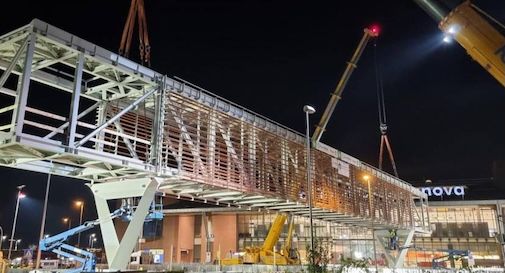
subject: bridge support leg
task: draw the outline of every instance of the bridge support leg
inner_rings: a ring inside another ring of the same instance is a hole
[[[411,228],[413,229],[410,229],[404,243],[404,247],[401,248],[395,262],[394,267],[395,268],[403,267],[405,258],[414,237],[415,232],[415,228]]]
[[[400,239],[402,243],[398,250],[391,250],[388,245],[389,245],[388,238],[389,234],[389,230],[375,230],[375,238],[378,251],[384,253],[388,266],[394,268],[400,268],[404,266],[404,261],[407,253],[412,243],[416,230],[415,228],[404,230],[399,230],[398,232]]]
[[[123,181],[94,184],[89,185],[94,195],[100,224],[101,231],[109,269],[118,270],[125,270],[130,260],[130,256],[136,244],[144,222],[155,194],[160,182],[157,178],[142,178]],[[122,239],[120,243],[112,220],[110,220],[110,210],[107,201],[117,199],[130,198],[133,197],[141,197],[137,207]]]
[[[395,262],[395,257],[390,253],[391,251],[386,248],[386,243],[383,238],[387,236],[387,230],[375,230],[373,231],[375,234],[374,239],[376,243],[377,250],[377,253],[384,253],[385,255],[386,262],[388,266],[392,266]]]

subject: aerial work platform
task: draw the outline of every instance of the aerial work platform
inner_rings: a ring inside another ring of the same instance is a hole
[[[100,214],[107,215],[103,203],[108,199],[141,196],[147,191],[152,198],[153,188],[175,197],[255,210],[276,211],[305,216],[309,213],[306,197],[306,154],[303,135],[181,79],[168,77],[39,20],[33,20],[30,24],[0,37],[0,68],[4,71],[0,78],[0,165],[61,175],[90,181],[91,189],[103,205],[96,204]],[[427,196],[416,188],[349,155],[321,143],[311,154],[313,218],[350,225],[369,226],[376,228],[428,229],[426,202]],[[370,176],[370,185],[362,178],[364,174]],[[113,185],[121,193],[115,194]]]

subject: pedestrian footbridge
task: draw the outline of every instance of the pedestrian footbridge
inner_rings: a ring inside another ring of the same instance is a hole
[[[0,78],[0,165],[61,175],[90,181],[90,187],[95,195],[98,212],[103,221],[101,227],[103,233],[114,233],[112,223],[106,221],[108,214],[107,200],[136,196],[143,196],[139,204],[137,222],[142,221],[155,192],[160,191],[178,198],[261,211],[283,212],[304,216],[309,214],[306,181],[307,168],[311,168],[313,218],[357,226],[372,226],[376,228],[427,229],[426,195],[406,182],[381,171],[349,155],[323,144],[312,150],[309,167],[306,163],[305,139],[301,134],[181,79],[168,77],[39,20],[33,20],[30,24],[0,37],[0,68],[4,71]],[[133,244],[104,236],[107,257],[120,256],[123,246],[127,249]],[[126,258],[118,258],[108,262],[112,268],[122,268]],[[139,234],[136,228],[127,231],[125,238]],[[371,178],[365,182],[363,175],[367,175]],[[135,218],[130,226],[135,226]]]

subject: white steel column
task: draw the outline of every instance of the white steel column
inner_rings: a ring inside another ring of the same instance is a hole
[[[72,149],[75,147],[75,139],[76,131],[78,116],[79,105],[81,92],[82,80],[83,69],[84,57],[84,53],[80,52],[78,56],[74,76],[74,84],[71,103],[69,122],[69,130],[67,143],[69,148]]]
[[[163,138],[165,115],[165,82],[160,83],[160,91],[154,95],[155,106],[155,110],[153,122],[153,128],[151,138],[151,143],[149,159],[150,163],[156,166],[156,172],[159,173],[161,172],[162,164],[162,156]]]
[[[95,201],[100,222],[100,226],[107,258],[109,269],[118,270],[122,270],[126,269],[130,260],[130,256],[136,244],[145,219],[148,213],[156,191],[160,183],[159,178],[146,178],[131,180],[94,184],[89,185],[95,197]],[[113,223],[110,217],[110,210],[107,203],[108,200],[127,198],[141,196],[141,198],[131,220],[120,243]]]
[[[32,32],[28,37],[28,44],[26,48],[25,60],[24,61],[23,71],[20,77],[17,93],[16,100],[16,111],[14,112],[13,119],[15,126],[13,129],[15,133],[15,135],[19,136],[22,134],[25,114],[28,96],[30,82],[32,62],[35,48],[36,38],[36,34]]]
[[[396,259],[394,266],[394,268],[399,268],[403,267],[405,258],[411,244],[414,237],[415,232],[415,228],[414,227],[410,229],[406,239],[405,240],[403,247],[403,248],[400,249],[398,256]]]

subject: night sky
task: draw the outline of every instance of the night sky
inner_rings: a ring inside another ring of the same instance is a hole
[[[363,28],[373,23],[381,24],[381,35],[377,43],[377,56],[381,68],[387,107],[389,134],[401,178],[412,181],[492,177],[491,167],[493,160],[505,160],[505,90],[456,43],[448,45],[441,42],[442,36],[435,22],[411,1],[327,1],[313,2],[279,1],[191,0],[169,1],[146,0],[146,10],[152,50],[152,68],[167,75],[180,77],[300,132],[304,132],[303,104],[312,104],[318,110],[311,122],[316,123],[360,38]],[[3,12],[0,34],[8,32],[38,18],[110,50],[117,51],[130,1],[91,1],[10,1],[10,12]],[[322,141],[373,165],[377,165],[379,139],[373,47],[368,47],[365,51],[323,136]],[[26,183],[29,197],[21,204],[17,236],[27,242],[34,242],[38,233],[46,175],[0,168],[0,224],[10,235],[17,185]],[[78,221],[78,210],[72,207],[72,200],[86,199],[85,219],[94,219],[95,211],[90,194],[83,181],[53,176],[47,229],[50,234],[63,230],[62,217],[71,216],[74,222]],[[505,23],[505,2],[480,0],[474,2],[501,21]],[[137,45],[133,44],[132,59],[137,60]]]

